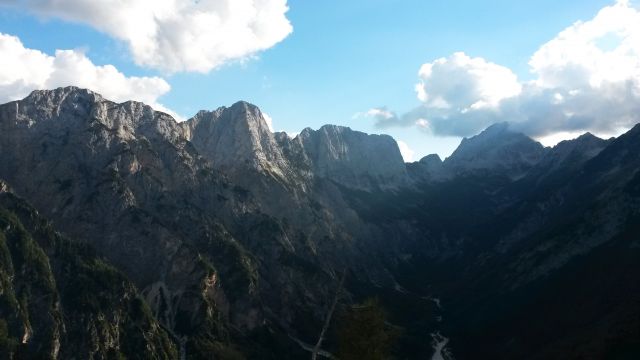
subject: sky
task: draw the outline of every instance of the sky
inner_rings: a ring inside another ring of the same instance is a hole
[[[388,133],[397,140],[406,161],[415,161],[432,152],[446,158],[464,137],[473,136],[494,122],[509,121],[513,128],[550,145],[588,131],[604,137],[618,135],[640,120],[640,12],[635,2],[623,0],[510,1],[338,0],[127,0],[0,0],[0,103],[22,98],[35,89],[72,85],[90,88],[115,101],[140,100],[183,121],[202,109],[213,109],[243,100],[257,104],[272,121],[273,129],[294,135],[306,127],[317,128],[329,122],[369,133]]]

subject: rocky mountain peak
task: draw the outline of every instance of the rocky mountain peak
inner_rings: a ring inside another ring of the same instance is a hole
[[[566,174],[584,165],[585,162],[597,156],[609,143],[609,141],[601,139],[589,133],[585,133],[577,138],[563,141],[557,144],[552,148],[548,149],[542,159],[531,169],[527,175],[528,181],[532,180],[537,183],[542,183],[548,180],[564,179]]]
[[[115,103],[104,98],[99,94],[87,89],[70,86],[49,90],[35,90],[25,99],[5,105],[2,110],[6,118],[13,118],[18,126],[25,125],[30,128],[38,123],[41,131],[51,134],[83,131],[86,127],[108,129],[109,133],[125,140],[143,136],[147,138],[162,138],[174,141],[181,136],[177,123],[170,115],[155,110],[151,107],[141,102],[129,101],[122,103]]]
[[[613,172],[626,174],[626,176],[633,176],[638,168],[640,163],[638,155],[640,152],[640,124],[636,124],[633,128],[616,138],[612,138],[605,141],[605,147],[586,163],[585,168],[594,174],[598,173],[603,176],[610,176]]]
[[[201,111],[192,118],[180,124],[184,136],[187,140],[191,141],[201,154],[213,162],[215,166],[233,171],[238,168],[247,167],[260,171],[266,171],[284,179],[288,167],[281,150],[269,128],[260,109],[256,106],[243,101],[239,101],[230,107],[221,107],[213,111]]]
[[[460,145],[449,158],[444,161],[445,167],[457,173],[480,171],[500,172],[512,178],[520,177],[529,169],[541,160],[546,150],[542,145],[523,134],[511,130],[509,124],[505,122],[492,125],[476,136],[463,139]]]
[[[104,100],[101,96],[89,90],[72,87],[64,87],[51,90],[36,90],[22,100],[12,102],[10,106],[5,106],[3,110],[11,117],[15,119],[17,124],[25,125],[29,127],[33,126],[37,122],[49,120],[56,120],[62,115],[67,118],[70,115],[88,117],[94,104]]]
[[[440,180],[446,177],[442,161],[438,154],[430,154],[422,158],[417,162],[407,164],[407,168],[411,177],[415,180],[420,182],[436,180]]]
[[[180,125],[186,139],[191,141],[199,152],[212,161],[214,165],[234,171],[248,167],[256,170],[270,173],[288,182],[315,177],[326,178],[345,186],[364,189],[376,187],[394,187],[407,182],[406,168],[396,142],[389,135],[369,135],[336,125],[326,125],[317,130],[306,128],[293,140],[285,134],[271,132],[259,108],[247,102],[240,101],[227,108],[223,107],[211,112],[203,111]]]
[[[331,125],[326,125],[317,130],[304,129],[298,137],[306,153],[312,164],[316,176],[329,178],[345,186],[367,189],[374,187],[391,188],[405,184],[408,180],[405,164],[397,144],[393,138],[387,135],[370,135],[341,126]]]
[[[438,154],[430,154],[426,156],[425,156],[418,161],[421,163],[427,165],[440,165],[442,164],[442,160]]]
[[[572,140],[568,140],[562,141],[552,148],[551,152],[557,156],[566,156],[572,152],[578,152],[589,158],[593,157],[599,153],[606,145],[608,142],[588,132]]]
[[[69,86],[65,87],[60,87],[55,89],[45,90],[34,90],[22,101],[34,103],[40,103],[44,102],[52,104],[60,104],[66,101],[69,101],[74,103],[85,102],[97,102],[104,99],[101,95],[90,90],[73,86]]]
[[[511,130],[507,122],[502,122],[491,125],[477,135],[467,138],[468,137],[463,138],[459,146],[451,157],[465,155],[474,150],[487,150],[492,147],[500,146],[508,142],[522,141],[526,142],[529,138],[522,134]],[[499,143],[494,143],[495,140]]]

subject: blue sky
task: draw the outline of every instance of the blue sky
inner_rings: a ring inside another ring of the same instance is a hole
[[[404,142],[414,151],[413,160],[434,152],[447,157],[458,143],[462,134],[421,131],[414,126],[380,127],[369,116],[353,116],[373,108],[385,106],[401,114],[421,105],[413,87],[419,82],[418,71],[422,65],[457,52],[463,52],[471,58],[478,57],[509,69],[523,82],[534,79],[527,62],[538,49],[576,21],[592,19],[599,10],[614,3],[600,0],[536,1],[458,1],[380,0],[324,1],[291,0],[286,15],[294,31],[277,43],[248,57],[229,60],[207,72],[169,71],[152,66],[137,65],[126,43],[112,34],[98,30],[99,26],[79,23],[59,12],[42,12],[37,16],[38,9],[0,7],[0,33],[17,36],[26,48],[39,50],[53,56],[57,49],[78,49],[96,65],[113,65],[126,76],[161,77],[170,85],[171,89],[158,98],[158,102],[186,118],[202,109],[211,109],[243,99],[254,103],[273,118],[274,129],[295,133],[306,127],[317,128],[324,124],[332,123],[371,133],[387,133]]]

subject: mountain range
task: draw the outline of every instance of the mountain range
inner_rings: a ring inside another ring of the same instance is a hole
[[[27,98],[0,106],[0,351],[9,358],[102,359],[121,358],[144,359],[288,359],[309,358],[340,286],[338,308],[323,346],[324,355],[337,352],[340,315],[369,297],[377,298],[387,313],[387,323],[400,333],[393,349],[394,358],[517,359],[636,359],[640,354],[640,124],[619,137],[604,140],[588,133],[548,148],[501,122],[466,140],[443,162],[436,154],[405,164],[395,141],[388,135],[370,135],[336,125],[304,130],[296,136],[271,132],[259,108],[246,102],[199,113],[183,123],[140,102],[114,103],[86,89],[70,87],[32,92]]]

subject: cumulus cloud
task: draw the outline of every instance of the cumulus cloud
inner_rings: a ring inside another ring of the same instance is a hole
[[[393,126],[401,122],[401,120],[395,112],[391,111],[385,107],[380,107],[378,108],[372,108],[367,111],[354,114],[353,119],[364,118],[372,118],[376,120],[376,124],[379,128],[383,128]]]
[[[420,82],[415,86],[418,97],[426,106],[436,109],[441,109],[451,111],[464,112],[476,109],[491,108],[498,106],[501,100],[518,95],[521,91],[522,86],[518,81],[517,76],[509,69],[489,62],[481,58],[472,58],[461,52],[457,52],[447,58],[442,58],[430,63],[422,65],[419,72]]]
[[[76,50],[56,50],[54,57],[37,50],[26,48],[20,40],[14,36],[0,33],[0,103],[21,99],[34,90],[41,89],[47,89],[71,85],[91,89],[114,101],[136,100],[144,102],[159,110],[172,113],[158,102],[158,98],[170,90],[169,84],[160,77],[127,77],[111,65],[98,66],[92,63],[83,52]]]
[[[103,0],[97,1],[75,0],[0,0],[0,4],[8,5],[29,11],[43,17],[54,17],[69,21],[86,24],[127,44],[137,64],[171,72],[189,71],[207,72],[229,61],[247,58],[278,43],[292,32],[292,27],[285,15],[288,10],[287,0],[150,0]]]
[[[382,120],[390,120],[395,118],[396,114],[390,111],[386,108],[372,108],[365,113],[365,115],[370,116],[376,117]]]
[[[263,117],[268,127],[271,132],[274,132],[273,124],[273,120],[271,116],[266,113],[262,112]]]
[[[419,72],[420,81],[416,86],[417,97],[421,102],[420,106],[402,115],[398,115],[385,109],[391,116],[385,118],[374,113],[370,114],[378,127],[413,126],[437,135],[469,136],[496,122],[510,121],[514,128],[539,138],[590,131],[602,134],[616,134],[640,121],[640,11],[631,6],[628,1],[622,0],[604,8],[591,20],[573,24],[537,50],[530,59],[529,63],[534,79],[522,83],[510,69],[480,58],[458,53],[423,65]]]
[[[405,162],[412,162],[414,157],[415,151],[411,149],[408,145],[408,144],[403,141],[397,139],[397,143],[402,156]]]
[[[563,31],[550,41],[542,46],[532,57],[529,63],[533,72],[538,76],[536,84],[545,88],[565,87],[571,89],[578,89],[586,87],[596,88],[611,83],[623,82],[632,78],[637,81],[640,74],[640,12],[631,6],[628,1],[624,0],[601,10],[594,19],[586,22],[578,22]]]

